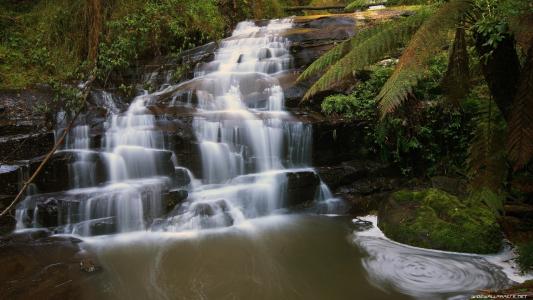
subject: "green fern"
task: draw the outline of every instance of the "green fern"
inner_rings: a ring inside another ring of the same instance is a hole
[[[505,150],[501,147],[505,144],[506,130],[505,121],[493,100],[489,99],[485,99],[481,104],[478,115],[475,120],[477,124],[469,149],[467,164],[469,169],[470,183],[474,189],[489,188],[494,192],[498,193],[506,176],[507,169],[505,155]]]
[[[430,10],[421,10],[413,16],[381,24],[371,29],[365,30],[353,39],[338,46],[329,52],[310,66],[302,75],[300,80],[308,78],[326,68],[330,66],[322,77],[318,81],[313,84],[304,97],[304,101],[319,92],[330,88],[350,76],[356,71],[361,69],[378,61],[400,47],[406,44],[412,35],[430,14]]]
[[[357,0],[353,1],[345,7],[345,11],[350,11],[359,9],[363,7],[368,4],[369,1],[365,0]]]
[[[394,72],[387,82],[386,82],[377,98],[379,102],[380,109],[382,116],[392,112],[408,98],[412,93],[412,89],[425,74],[429,61],[448,41],[448,34],[450,30],[456,27],[458,22],[473,6],[471,2],[467,0],[452,0],[442,5],[431,17],[426,20],[412,38],[404,51]]]

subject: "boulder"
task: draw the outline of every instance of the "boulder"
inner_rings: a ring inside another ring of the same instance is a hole
[[[427,189],[418,191],[412,191],[404,190],[393,193],[380,209],[378,216],[378,226],[384,232],[386,236],[398,242],[420,247],[448,251],[477,253],[484,254],[498,252],[502,246],[502,235],[496,215],[484,204],[470,199],[460,199],[443,191],[435,189]]]

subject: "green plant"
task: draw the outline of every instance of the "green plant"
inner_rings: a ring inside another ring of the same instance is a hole
[[[522,244],[518,245],[517,250],[518,253],[517,262],[522,272],[528,272],[533,270],[533,242],[529,242]]]

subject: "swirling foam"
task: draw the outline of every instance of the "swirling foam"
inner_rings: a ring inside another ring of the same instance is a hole
[[[386,239],[381,231],[375,227],[369,231],[354,234],[354,242],[369,255],[362,260],[363,267],[367,270],[369,281],[374,285],[381,288],[390,286],[401,292],[420,299],[467,299],[478,290],[487,289],[497,289],[507,287],[511,282],[499,266],[491,263],[482,256],[423,249],[404,245]],[[375,218],[370,220],[375,223]]]

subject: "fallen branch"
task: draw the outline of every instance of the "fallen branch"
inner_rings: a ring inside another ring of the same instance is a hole
[[[0,217],[2,217],[8,213],[21,199],[29,185],[33,182],[56,151],[63,142],[66,136],[74,126],[76,120],[79,115],[85,106],[86,100],[90,90],[90,87],[95,78],[93,75],[85,84],[83,88],[82,93],[83,104],[73,117],[69,124],[64,130],[60,137],[57,141],[53,147],[31,176],[25,183],[13,201],[0,213]]]

